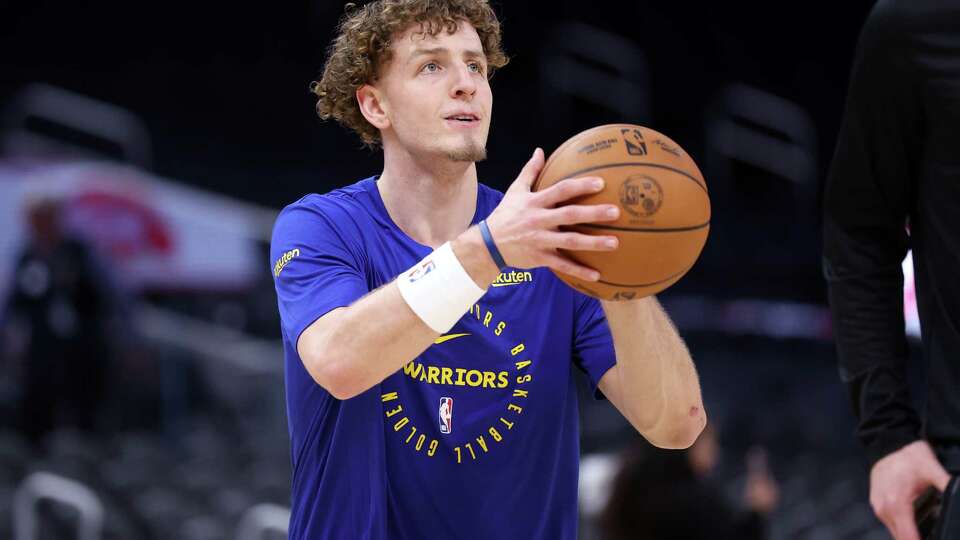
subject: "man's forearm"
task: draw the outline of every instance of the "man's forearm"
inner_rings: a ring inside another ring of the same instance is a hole
[[[429,347],[438,335],[407,304],[401,295],[397,283],[393,281],[365,296],[348,307],[333,311],[305,331],[297,346],[305,365],[315,380],[339,399],[347,399],[365,391],[388,377]],[[474,226],[452,242],[454,252],[463,267],[480,288],[486,289],[499,273],[483,244],[479,231]],[[439,296],[444,291],[436,291]]]
[[[908,385],[906,365],[909,355],[905,332],[901,262],[907,250],[907,239],[903,224],[905,218],[884,215],[873,218],[877,223],[848,222],[854,214],[848,207],[855,199],[841,199],[835,195],[829,198],[824,220],[824,249],[823,268],[826,281],[836,343],[840,377],[847,385],[853,410],[858,420],[857,434],[866,451],[871,464],[919,437],[921,421],[913,407]]]
[[[602,302],[613,337],[617,361],[617,372],[625,413],[633,425],[652,442],[662,441],[672,446],[680,443],[692,443],[706,425],[706,416],[702,402],[700,387],[695,367],[687,349],[672,323],[655,298],[648,297],[636,301],[620,302]]]
[[[907,381],[906,361],[909,355],[905,336],[902,297],[902,276],[899,263],[890,262],[886,268],[855,271],[869,265],[845,254],[856,251],[851,247],[842,252],[839,244],[829,248],[824,261],[834,333],[836,338],[840,378],[847,386],[853,411],[858,421],[857,436],[864,447],[871,465],[888,454],[917,439],[920,435],[920,420],[913,406]],[[846,238],[828,226],[824,237],[833,242]]]

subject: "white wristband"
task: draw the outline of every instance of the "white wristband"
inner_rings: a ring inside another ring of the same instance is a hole
[[[458,260],[449,242],[441,246],[397,278],[398,287],[403,298],[410,307],[430,328],[439,333],[447,332],[486,292],[477,286]]]

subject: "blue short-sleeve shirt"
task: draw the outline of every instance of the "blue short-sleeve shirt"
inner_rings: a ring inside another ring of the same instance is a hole
[[[297,352],[297,339],[308,326],[334,308],[347,306],[403,273],[432,251],[403,234],[388,215],[374,177],[323,195],[310,194],[282,210],[272,234],[271,257],[283,333],[286,393],[293,473],[289,538],[405,540],[473,538],[575,539],[577,531],[577,491],[579,452],[578,410],[572,367],[585,371],[595,391],[601,377],[615,362],[612,338],[599,302],[568,287],[546,269],[505,269],[483,297],[445,334],[419,356],[370,390],[348,400],[337,400],[310,377]],[[489,215],[504,195],[480,184],[473,224]]]

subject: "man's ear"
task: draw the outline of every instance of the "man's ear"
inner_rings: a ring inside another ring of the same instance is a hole
[[[381,130],[386,129],[390,124],[386,109],[386,105],[383,100],[381,92],[375,87],[369,84],[365,84],[356,89],[356,97],[361,112],[368,122],[375,127]]]

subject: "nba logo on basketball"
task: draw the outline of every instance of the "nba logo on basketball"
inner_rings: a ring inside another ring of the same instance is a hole
[[[449,397],[444,397],[440,398],[439,415],[440,433],[449,434],[452,430],[452,417],[453,399]]]

